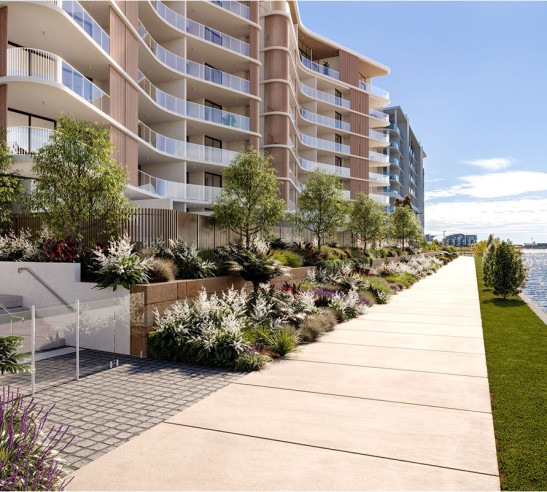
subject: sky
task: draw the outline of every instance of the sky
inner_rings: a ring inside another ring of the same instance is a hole
[[[409,118],[410,124],[427,154],[424,164],[426,183],[425,232],[442,237],[443,232],[477,234],[479,239],[485,239],[489,233],[514,242],[547,242],[547,2],[517,2],[357,1],[309,1],[299,1],[301,17],[306,27],[390,67],[390,75],[373,79],[373,84],[390,91],[390,105],[400,105]]]

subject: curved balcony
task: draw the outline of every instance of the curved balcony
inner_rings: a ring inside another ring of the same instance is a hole
[[[28,155],[37,151],[49,142],[49,138],[53,134],[54,130],[44,128],[25,126],[11,126],[7,128],[6,135],[6,139],[8,146],[11,155]]]
[[[304,94],[314,99],[318,100],[341,107],[346,109],[350,109],[350,101],[346,99],[340,98],[333,95],[313,88],[304,84],[300,84],[301,90]]]
[[[398,136],[402,138],[402,133],[398,126],[393,123],[392,123],[386,127],[389,130],[395,132]]]
[[[348,145],[338,143],[328,140],[321,139],[307,135],[308,134],[301,134],[300,139],[303,144],[316,148],[320,149],[339,153],[350,154],[350,146]]]
[[[389,185],[389,176],[387,175],[381,174],[379,173],[369,172],[369,181],[374,184],[383,185]]]
[[[304,119],[311,122],[325,126],[338,129],[349,132],[350,130],[350,123],[345,122],[321,115],[312,112],[302,108],[301,110],[301,114]]]
[[[164,48],[156,42],[141,22],[138,27],[137,31],[145,43],[159,61],[180,73],[184,74],[234,90],[250,94],[250,82],[245,79],[198,63],[184,58]]]
[[[316,170],[320,170],[328,174],[338,175],[343,178],[350,178],[350,168],[337,166],[308,160],[302,158],[299,164],[303,170],[311,172]]]
[[[159,106],[169,111],[185,116],[186,100],[167,93],[156,87],[150,80],[145,77],[143,73],[139,69],[138,74],[138,84],[145,93]]]
[[[369,160],[370,160],[384,164],[387,164],[389,161],[389,156],[387,155],[372,151],[369,151]]]
[[[27,77],[41,81],[48,81],[60,84],[85,101],[105,113],[109,114],[109,97],[106,93],[57,55],[45,51],[27,48],[8,48],[7,53],[7,68],[6,75],[13,77]]]
[[[389,100],[389,92],[367,83],[363,82],[364,81],[359,81],[359,88],[373,95],[383,99]]]
[[[389,205],[389,197],[384,195],[372,193],[371,194],[370,192],[369,197],[377,203],[387,206]]]
[[[380,120],[384,122],[389,122],[389,115],[381,111],[374,108],[369,108],[369,116],[373,117]]]
[[[339,80],[340,76],[339,77],[339,72],[335,70],[312,61],[305,57],[301,55],[301,61],[304,66],[309,69],[316,72],[329,77]]]
[[[401,184],[400,178],[397,174],[393,173],[390,173],[389,176],[390,181],[393,181],[399,184]]]
[[[246,6],[237,1],[215,0],[211,0],[211,4],[212,3],[221,7],[235,14],[248,20],[250,19],[250,9]]]
[[[389,156],[389,164],[399,166],[397,167],[401,167],[400,164],[400,162],[398,158],[391,156]]]
[[[165,20],[166,22],[180,31],[193,35],[210,43],[218,45],[236,53],[244,55],[248,57],[250,54],[250,45],[244,42],[185,17],[177,12],[171,9],[159,0],[151,0],[151,4],[161,18]]]
[[[169,198],[182,201],[208,203],[212,203],[216,197],[220,195],[222,188],[213,187],[170,181],[152,176],[139,170],[138,177],[139,188],[149,193],[152,193],[158,196]]]
[[[143,122],[139,121],[138,124],[138,136],[152,147],[161,152],[181,159],[185,159],[186,153],[186,142],[163,135],[158,133],[147,126]]]
[[[385,143],[389,143],[389,135],[384,133],[373,130],[369,130],[369,137],[382,142]]]
[[[186,106],[186,116],[208,122],[226,126],[237,129],[248,131],[250,130],[250,118],[244,116],[195,103],[193,102],[187,101]]]

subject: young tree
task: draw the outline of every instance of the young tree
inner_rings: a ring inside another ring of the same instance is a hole
[[[394,238],[402,240],[402,249],[405,250],[405,241],[418,237],[421,231],[420,225],[417,218],[412,209],[404,205],[395,206],[395,210],[390,219],[390,235]]]
[[[28,364],[23,364],[19,361],[28,357],[24,354],[18,354],[18,349],[22,346],[23,338],[15,336],[8,336],[6,337],[0,337],[0,376],[7,372],[9,373],[15,374],[19,372],[30,372],[31,368]]]
[[[84,232],[100,224],[106,234],[117,234],[121,221],[130,215],[133,208],[124,192],[128,181],[128,170],[114,161],[113,154],[115,149],[110,139],[110,131],[107,125],[75,119],[64,114],[59,120],[56,131],[50,137],[49,143],[42,147],[33,157],[34,164],[33,169],[38,178],[30,203],[33,209],[43,212],[45,225],[56,237],[70,236],[78,241],[82,240]]]
[[[386,213],[382,206],[373,200],[364,193],[359,193],[354,202],[350,205],[349,222],[349,228],[354,234],[356,238],[363,242],[363,249],[366,253],[368,240],[378,240],[382,235],[386,225]]]
[[[344,225],[346,221],[348,208],[347,203],[344,199],[342,183],[338,176],[327,174],[320,170],[316,170],[310,174],[299,197],[297,210],[293,217],[293,222],[300,231],[309,230],[315,235],[319,247],[335,234],[337,227]]]
[[[215,201],[212,209],[215,222],[219,227],[232,231],[240,236],[247,248],[251,247],[259,235],[269,236],[271,228],[284,217],[285,202],[278,198],[280,193],[277,180],[277,174],[272,162],[271,156],[266,157],[258,151],[249,148],[238,153],[224,174],[224,186],[220,195]]]
[[[492,278],[492,267],[495,249],[496,249],[496,243],[494,240],[489,238],[486,249],[484,253],[482,261],[483,273],[483,279],[485,286],[490,287],[492,286],[491,282]]]
[[[494,250],[490,275],[492,280],[490,280],[494,295],[500,295],[505,299],[510,295],[516,295],[521,292],[526,283],[527,277],[527,270],[524,265],[522,258],[515,253],[513,246],[510,241],[502,241]]]
[[[9,228],[10,224],[11,206],[20,197],[23,190],[20,178],[17,175],[12,169],[12,158],[6,141],[0,136],[0,233],[4,232]]]

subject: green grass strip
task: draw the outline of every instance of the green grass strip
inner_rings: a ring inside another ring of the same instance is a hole
[[[503,300],[495,297],[483,284],[481,258],[475,258],[488,371],[502,490],[547,490],[547,326],[519,296]]]

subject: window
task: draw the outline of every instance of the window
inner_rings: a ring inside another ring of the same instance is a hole
[[[205,28],[205,40],[212,42],[219,45],[222,45],[222,40],[221,33],[210,28],[211,27],[204,26]]]
[[[338,147],[339,146],[342,144],[342,136],[337,134],[335,134],[335,141]]]
[[[337,128],[341,128],[342,119],[342,115],[339,113],[335,111],[335,115],[336,125]]]
[[[205,120],[210,121],[221,124],[222,122],[222,116],[221,109],[222,111],[222,106],[211,101],[206,99],[205,102]]]
[[[338,157],[340,156],[335,156],[335,166],[338,167],[342,167],[342,158]]]
[[[209,64],[205,63],[205,80],[210,81],[217,84],[222,84],[222,75],[223,73]]]
[[[205,135],[204,142],[205,146],[204,151],[204,157],[206,161],[214,161],[216,162],[221,160],[222,156],[221,150],[216,149],[222,149],[222,141]]]
[[[205,146],[215,148],[222,149],[222,141],[208,136],[205,136],[204,140]]]
[[[208,187],[222,187],[222,176],[220,175],[206,172],[204,173],[205,181],[205,186]]]
[[[341,91],[340,91],[337,89],[335,89],[335,97],[339,99],[342,99],[342,95]]]

